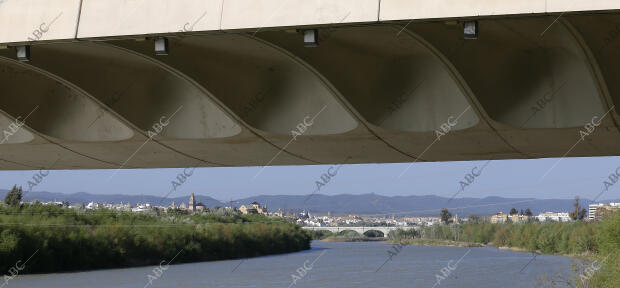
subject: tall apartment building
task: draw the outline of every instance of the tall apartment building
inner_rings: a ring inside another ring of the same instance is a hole
[[[620,211],[620,203],[610,203],[606,204],[602,203],[597,203],[595,204],[591,204],[589,205],[588,214],[588,220],[592,221],[596,220],[600,220],[601,216],[601,213],[596,213],[602,210],[615,211]]]

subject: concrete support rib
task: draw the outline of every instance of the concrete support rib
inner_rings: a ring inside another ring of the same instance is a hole
[[[528,156],[520,151],[509,142],[490,122],[490,118],[478,99],[463,77],[454,66],[452,62],[437,49],[420,36],[407,29],[397,27],[398,30],[415,39],[431,53],[443,64],[443,67],[450,76],[468,103],[478,119],[483,120],[476,126],[469,130],[456,131],[463,139],[452,138],[454,145],[459,145],[464,139],[468,139],[470,146],[468,150],[460,153],[468,159],[471,155],[480,155],[476,150],[481,147],[488,151],[493,151],[492,154],[485,157],[490,159],[505,158],[523,158]],[[471,152],[472,147],[475,152]]]
[[[170,39],[171,55],[159,59],[189,76],[207,89],[246,125],[259,135],[292,154],[321,163],[332,163],[346,160],[350,163],[374,162],[387,158],[392,162],[403,162],[411,159],[392,151],[361,126],[343,105],[335,90],[315,71],[285,51],[261,40],[239,35],[215,35],[211,37],[191,37],[179,39]],[[120,45],[145,54],[150,54],[152,47],[140,42],[124,41]],[[293,139],[292,131],[300,134]]]
[[[32,60],[31,64],[61,76],[84,89],[99,106],[82,119],[84,131],[90,131],[110,118],[117,119],[131,131],[131,137],[111,142],[98,141],[94,143],[83,144],[92,153],[100,153],[101,157],[111,157],[120,167],[133,166],[187,167],[192,166],[227,166],[227,163],[215,163],[186,154],[159,142],[164,139],[203,138],[218,138],[238,134],[239,127],[205,99],[201,92],[168,72],[143,61],[114,47],[89,43],[70,44],[48,45],[44,47],[34,47],[33,52],[42,57]],[[119,133],[117,129],[110,133]],[[82,144],[71,144],[77,147]]]
[[[616,14],[610,15],[588,15],[568,17],[566,21],[573,29],[573,33],[577,34],[587,53],[588,58],[601,88],[604,97],[603,102],[608,109],[615,105],[620,105],[620,67],[620,60],[617,55],[620,45],[620,15]],[[617,109],[613,109],[611,114],[617,127],[620,122],[620,118]]]
[[[295,164],[321,164],[311,159],[291,152],[287,149],[287,145],[279,145],[245,121],[251,115],[260,115],[261,111],[255,111],[271,91],[264,90],[254,91],[247,95],[243,95],[243,91],[234,91],[233,87],[248,88],[248,86],[239,85],[234,81],[227,81],[223,79],[213,80],[209,76],[220,70],[207,63],[197,62],[192,56],[198,55],[203,52],[187,50],[185,46],[179,44],[176,39],[172,39],[171,43],[174,47],[175,53],[156,59],[152,57],[152,42],[122,41],[115,42],[117,48],[134,54],[147,60],[161,66],[189,82],[202,91],[218,109],[239,124],[240,131],[237,135],[223,139],[210,139],[206,141],[181,141],[177,140],[168,144],[174,146],[193,155],[203,154],[207,151],[227,162],[237,166],[250,164],[262,166],[268,164],[278,165]],[[233,105],[233,109],[226,105],[231,103],[229,98],[219,98],[212,94],[212,88],[219,92],[222,87],[214,88],[209,80],[224,86],[232,86],[223,89],[229,89],[227,95],[232,92],[238,92],[233,94],[240,98],[238,103],[242,108]],[[266,125],[273,129],[281,131],[286,123],[275,121],[265,122],[259,125]],[[227,69],[234,70],[233,66]],[[243,96],[249,96],[244,100]],[[189,71],[190,75],[184,71]]]
[[[462,38],[462,25],[450,25],[443,23],[422,24],[409,28],[424,37],[447,56],[467,82],[490,118],[491,125],[514,147],[530,157],[608,155],[612,151],[602,151],[596,143],[605,132],[595,133],[584,139],[579,135],[585,124],[605,116],[598,130],[607,132],[613,123],[601,101],[600,91],[583,51],[574,37],[561,22],[556,23],[550,18],[539,18],[479,21],[480,37],[476,40],[461,40],[460,45],[454,45],[454,39]],[[581,141],[589,142],[584,145],[576,145]]]
[[[567,19],[562,19],[562,23],[573,36],[578,45],[581,47],[586,62],[594,79],[603,106],[605,111],[609,111],[608,116],[616,129],[609,127],[601,128],[599,137],[592,139],[596,141],[593,146],[604,154],[607,154],[616,149],[620,143],[620,117],[618,113],[607,82],[597,60],[594,52],[586,40],[583,34]],[[611,81],[617,82],[617,79],[610,78]],[[590,42],[595,45],[596,41]],[[620,28],[616,31],[620,32]]]
[[[370,161],[374,162],[372,154],[382,150],[385,152],[380,152],[382,158],[387,157],[393,157],[396,159],[388,162],[401,162],[415,160],[422,160],[418,157],[410,154],[399,149],[387,141],[370,128],[368,124],[359,113],[352,106],[337,88],[325,76],[311,65],[306,62],[292,53],[270,42],[262,42],[265,43],[270,43],[269,45],[288,55],[291,59],[304,67],[316,75],[331,92],[331,94],[335,101],[341,105],[343,110],[347,111],[355,120],[358,124],[357,131],[351,131],[351,134],[366,134],[363,139],[372,139],[370,143],[359,145],[365,149],[356,148],[360,151],[351,155],[351,147],[348,145],[342,147],[342,152],[346,153],[352,162],[362,161],[361,163]],[[323,149],[319,148],[318,151],[333,151],[333,147],[324,147]],[[367,151],[367,146],[372,151]],[[338,153],[341,158],[343,153]]]
[[[110,121],[90,133],[78,133],[81,120],[87,110],[95,105],[86,98],[80,91],[69,86],[60,79],[55,79],[28,66],[7,58],[0,57],[0,84],[3,88],[4,96],[0,98],[0,127],[2,127],[2,138],[0,146],[0,158],[16,165],[14,169],[46,169],[53,165],[57,169],[112,168],[117,164],[81,153],[73,149],[69,143],[81,141],[104,141],[114,137],[114,134],[106,133],[106,129],[119,124],[118,122]]]
[[[21,125],[16,121],[21,119],[15,119],[3,111],[0,111],[0,127],[2,127],[0,138],[0,168],[4,170],[24,170],[41,168],[43,166],[30,166],[33,164],[37,164],[41,165],[45,159],[31,159],[25,160],[19,156],[15,157],[15,154],[19,154],[19,152],[15,151],[15,148],[23,148],[24,144],[34,142],[36,135],[28,131],[28,127],[19,128],[16,126]],[[34,160],[38,163],[23,164],[23,163],[16,162],[16,160],[29,162]],[[1,72],[5,70],[2,65],[0,67]],[[9,160],[4,157],[10,158],[14,160]],[[23,122],[24,117],[20,117]],[[11,97],[6,94],[6,97]]]
[[[374,134],[399,152],[421,158],[417,161],[431,160],[436,161],[470,159],[482,146],[503,156],[519,156],[508,148],[492,130],[479,121],[476,108],[466,96],[464,87],[427,43],[405,31],[402,35],[393,26],[375,26],[332,29],[328,28],[321,30],[319,48],[304,48],[300,34],[279,32],[260,33],[260,37],[287,49],[311,65],[327,78],[342,94],[360,120]],[[451,135],[443,137],[434,131],[442,131],[440,126],[453,124],[445,133]]]

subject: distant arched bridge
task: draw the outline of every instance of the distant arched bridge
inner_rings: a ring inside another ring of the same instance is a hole
[[[346,230],[352,230],[362,235],[365,231],[374,230],[381,231],[386,238],[388,234],[391,231],[399,229],[406,230],[415,229],[419,229],[413,226],[409,226],[387,227],[381,226],[383,227],[321,227],[307,226],[302,228],[306,230],[312,230],[316,231],[321,230],[326,230],[331,232],[336,233]]]

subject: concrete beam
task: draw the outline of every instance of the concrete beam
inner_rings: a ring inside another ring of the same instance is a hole
[[[439,18],[470,17],[501,15],[523,14],[546,13],[546,0],[522,0],[518,1],[504,0],[444,0],[440,1],[428,0],[382,0],[379,21],[402,20],[434,19]]]
[[[222,16],[222,22],[221,29],[225,30],[272,27],[315,25],[342,23],[373,22],[377,21],[380,0],[297,0],[293,1],[287,0],[225,0]]]
[[[193,32],[219,30],[221,20],[223,0],[141,0],[137,1],[119,0],[83,0],[82,9],[78,34],[77,38],[117,37],[127,35],[145,35],[184,32]]]
[[[368,23],[399,20],[417,20],[451,18],[482,17],[505,15],[523,15],[594,11],[611,11],[620,9],[620,2],[613,0],[600,0],[596,1],[582,0],[569,1],[559,0],[524,0],[520,1],[506,0],[368,0],[149,0],[2,0],[0,4],[0,43],[15,44],[15,43],[125,37],[143,37],[161,34],[189,34],[201,32],[246,29],[265,29],[336,24]]]
[[[596,1],[582,0],[569,1],[561,0],[522,0],[518,1],[508,0],[444,0],[440,1],[430,0],[382,0],[380,12],[379,21],[436,19],[445,18],[480,17],[507,15],[519,15],[524,16],[534,14],[545,14],[552,13],[615,10],[620,9],[620,2],[613,0],[600,0]]]
[[[75,39],[79,17],[80,5],[81,0],[5,0],[0,3],[0,43],[23,42],[36,42],[52,40]]]
[[[612,10],[616,10],[620,9],[620,2],[613,0],[599,0],[595,1],[583,0],[573,0],[569,1],[559,0],[546,0],[546,12],[550,13],[554,13],[570,11],[597,11]]]

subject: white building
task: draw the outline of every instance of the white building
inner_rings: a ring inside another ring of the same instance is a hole
[[[296,221],[298,225],[308,226],[321,227],[325,226],[324,224],[317,220],[305,219],[297,219]]]
[[[598,204],[590,204],[588,210],[588,219],[590,220],[594,220],[596,213],[596,212],[598,208],[603,206],[605,204],[601,203],[596,203]]]
[[[138,204],[137,207],[131,209],[132,212],[146,212],[151,211],[151,206],[148,202],[147,204]]]
[[[54,205],[62,207],[63,206],[63,202],[57,201],[51,201],[47,202],[41,202],[42,205]]]
[[[570,217],[568,212],[544,212],[535,217],[541,222],[548,221],[566,222],[573,221]]]
[[[84,207],[87,209],[97,209],[101,208],[102,205],[98,203],[93,202],[89,202],[91,203],[87,203],[89,204]]]
[[[616,209],[620,209],[620,203],[612,203],[606,204],[602,203],[598,203],[596,204],[590,204],[588,208],[588,219],[591,220],[595,220],[597,210],[603,208],[603,207],[610,208],[614,210]]]

